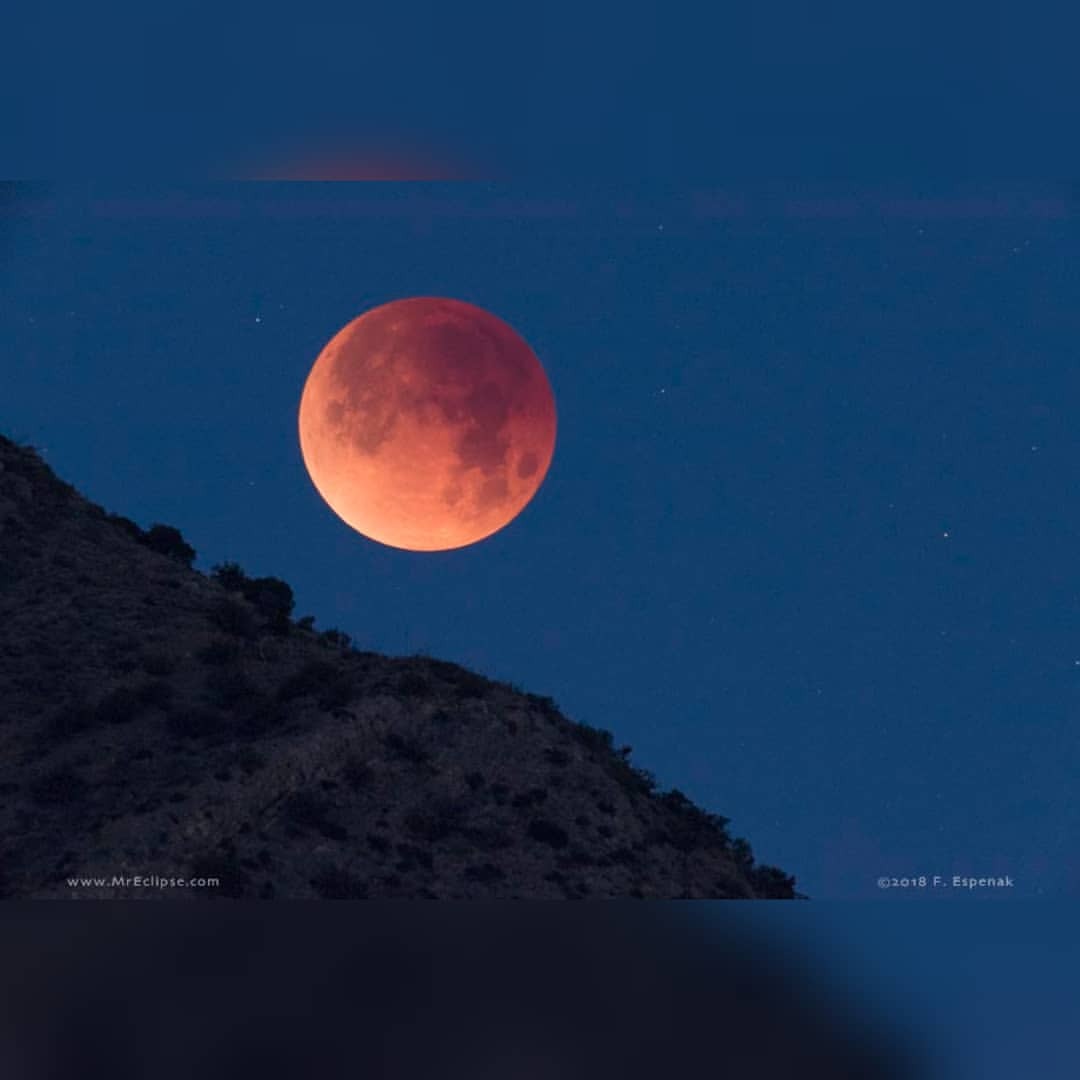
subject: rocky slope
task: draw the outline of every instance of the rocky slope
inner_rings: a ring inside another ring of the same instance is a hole
[[[793,878],[755,863],[748,843],[728,836],[724,819],[703,812],[676,792],[661,793],[603,731],[567,720],[551,701],[429,657],[395,658],[352,649],[345,635],[293,620],[291,590],[277,579],[250,579],[235,565],[205,576],[190,567],[194,554],[174,528],[141,528],[92,504],[58,479],[36,453],[0,437],[0,895],[11,897],[99,897],[428,898],[793,897]],[[166,886],[173,878],[217,879],[204,888]]]

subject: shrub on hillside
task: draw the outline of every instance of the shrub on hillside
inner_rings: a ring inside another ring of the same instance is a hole
[[[274,577],[265,577],[250,580],[243,590],[245,596],[268,621],[273,629],[278,630],[288,627],[289,619],[295,607],[293,591],[288,584]]]
[[[87,794],[89,786],[84,778],[69,766],[63,766],[54,769],[37,778],[30,784],[29,791],[32,799],[37,803],[43,805],[69,805],[83,800]]]
[[[395,757],[416,765],[427,763],[430,758],[427,749],[414,737],[396,732],[390,732],[385,737],[385,743],[387,747]]]
[[[698,848],[716,848],[726,850],[733,844],[727,829],[729,819],[721,815],[709,813],[696,806],[678,788],[660,795],[660,802],[673,813],[668,825],[668,840],[679,850],[688,851]]]
[[[753,868],[754,864],[754,858],[752,848],[748,841],[740,837],[736,837],[731,844],[731,854],[737,864],[745,870],[749,870]]]
[[[103,697],[98,703],[95,710],[98,724],[118,724],[132,722],[142,710],[142,705],[136,693],[128,687],[119,687]]]
[[[282,682],[277,691],[277,698],[282,701],[288,701],[307,696],[318,696],[339,674],[338,668],[331,662],[323,660],[312,660],[307,662]]]
[[[141,543],[145,540],[145,533],[135,522],[128,518],[121,515],[113,514],[106,514],[106,520],[127,534],[127,535]]]
[[[367,899],[368,889],[366,883],[342,868],[330,864],[309,880],[319,898],[333,900],[348,900]]]
[[[248,580],[247,575],[236,562],[226,562],[212,567],[209,577],[230,591],[241,591]]]
[[[135,692],[138,701],[143,707],[152,708],[167,709],[171,703],[174,695],[173,685],[164,679],[154,679],[144,682]]]
[[[252,639],[256,637],[258,630],[254,614],[246,604],[232,597],[224,597],[211,609],[210,618],[217,627],[227,633],[239,638]]]
[[[651,772],[634,766],[631,761],[632,748],[628,745],[619,749],[617,756],[612,763],[612,774],[620,785],[628,792],[632,794],[650,794],[656,789],[656,779]]]
[[[248,776],[252,775],[266,765],[266,759],[254,748],[241,746],[234,749],[226,760],[226,767],[238,769]]]
[[[492,884],[504,880],[507,875],[504,870],[491,862],[469,866],[465,868],[464,873],[466,880],[483,884]]]
[[[141,542],[152,550],[175,559],[190,567],[194,560],[196,553],[194,548],[187,544],[179,530],[171,526],[159,524],[154,524],[145,534]]]
[[[795,878],[772,866],[766,865],[760,865],[753,868],[748,875],[751,884],[757,895],[773,898],[795,898]]]
[[[404,671],[397,680],[397,689],[402,695],[412,697],[423,697],[428,695],[431,689],[430,681],[421,673],[414,671]]]
[[[348,787],[354,791],[358,791],[368,786],[374,778],[374,770],[366,762],[354,755],[346,759],[342,771],[342,777]]]
[[[434,843],[445,839],[453,833],[456,823],[439,812],[437,808],[415,809],[403,816],[403,824],[412,835],[429,843]]]
[[[411,871],[418,865],[427,870],[431,870],[435,862],[431,852],[414,844],[406,843],[397,843],[396,849],[401,858],[395,865],[395,869],[403,873],[407,873]]]
[[[121,724],[133,721],[149,706],[158,704],[160,691],[147,691],[146,686],[157,686],[156,682],[148,684],[136,691],[128,687],[119,687],[110,692],[93,704],[84,701],[70,703],[64,706],[50,719],[46,731],[46,738],[61,740],[111,724]]]
[[[177,666],[177,660],[173,657],[161,652],[148,652],[143,656],[142,663],[143,670],[151,675],[162,677],[173,674]]]
[[[614,751],[613,737],[611,732],[603,729],[599,729],[583,723],[573,723],[571,727],[571,734],[576,740],[593,754]]]
[[[203,663],[214,666],[223,665],[231,663],[239,657],[240,653],[239,645],[235,641],[224,639],[215,639],[199,650],[196,655]]]
[[[561,715],[557,704],[552,697],[539,695],[532,693],[526,693],[525,695],[528,701],[546,715],[556,717]]]
[[[256,738],[264,736],[281,727],[289,718],[289,713],[281,704],[271,700],[262,693],[246,700],[237,716],[237,732],[245,737]]]
[[[330,805],[314,793],[306,791],[297,791],[285,801],[283,809],[286,819],[295,826],[302,829],[313,829],[330,840],[344,841],[349,837],[346,829],[329,819]]]
[[[265,619],[273,632],[283,634],[288,632],[289,620],[295,605],[293,592],[290,586],[282,580],[272,577],[250,578],[236,562],[227,562],[213,566],[210,577],[231,592],[240,592]]]
[[[482,699],[488,694],[493,684],[489,679],[465,668],[449,663],[432,664],[438,673],[452,685],[456,697],[461,700]]]
[[[565,848],[569,843],[569,835],[565,830],[553,822],[543,819],[535,819],[528,826],[528,834],[531,839],[557,849]]]
[[[347,672],[340,672],[328,682],[317,695],[318,704],[321,708],[329,710],[340,709],[351,702],[356,693],[356,686],[352,674]]]
[[[58,710],[48,722],[45,737],[49,739],[61,740],[81,734],[96,727],[98,719],[95,708],[87,702],[80,701],[67,704]]]
[[[501,822],[494,822],[485,825],[467,826],[461,826],[459,830],[462,836],[479,851],[488,851],[493,852],[515,847],[517,842],[514,834]]]
[[[328,646],[344,649],[350,648],[351,643],[351,639],[349,635],[342,631],[335,628],[331,628],[322,632],[319,636],[321,641]]]
[[[277,696],[278,701],[286,702],[305,697],[315,697],[320,708],[331,710],[341,708],[350,702],[356,690],[353,674],[341,670],[332,662],[324,660],[310,660],[285,679],[278,689]]]
[[[208,673],[204,684],[206,696],[210,703],[222,709],[230,710],[259,695],[258,689],[242,670],[230,667],[213,667]]]
[[[197,739],[220,734],[225,730],[226,723],[220,714],[208,708],[196,708],[179,709],[170,713],[167,722],[168,729],[175,737],[187,739]]]

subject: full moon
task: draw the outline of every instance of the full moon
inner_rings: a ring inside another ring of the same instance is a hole
[[[554,452],[556,416],[553,394],[542,365],[527,343],[505,322],[479,307],[454,299],[419,297],[394,301],[369,310],[344,326],[322,349],[306,381],[299,408],[300,449],[313,484],[333,511],[357,532],[384,545],[414,551],[438,551],[468,546],[502,529],[522,512],[544,480]]]

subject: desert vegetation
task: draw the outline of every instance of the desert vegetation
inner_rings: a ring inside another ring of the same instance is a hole
[[[665,791],[610,731],[568,718],[553,700],[429,655],[388,657],[358,649],[341,629],[317,630],[313,616],[293,621],[294,591],[281,578],[249,576],[236,562],[219,563],[206,575],[192,568],[196,552],[175,527],[156,524],[147,529],[92,505],[54,477],[44,462],[0,439],[0,760],[0,831],[5,841],[3,890],[9,895],[67,895],[57,868],[126,865],[221,879],[207,897],[377,897],[794,896],[794,881],[779,869],[758,863],[749,842],[731,835],[727,818],[704,811],[679,791]]]
[[[287,583],[275,577],[250,578],[236,562],[228,562],[213,567],[210,577],[232,593],[238,593],[246,599],[262,617],[267,628],[273,633],[281,635],[288,633],[290,620],[295,604],[293,591]]]
[[[149,549],[174,559],[188,567],[192,565],[196,556],[196,550],[185,541],[180,531],[172,526],[156,523],[145,531],[130,519],[119,515],[109,514],[106,519],[136,541]]]

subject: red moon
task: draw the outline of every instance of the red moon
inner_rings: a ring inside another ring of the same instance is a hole
[[[343,327],[323,348],[306,381],[299,408],[299,435],[303,459],[315,487],[335,513],[362,535],[388,546],[413,551],[440,551],[468,546],[500,530],[520,514],[542,484],[553,456],[556,428],[555,401],[543,367],[527,343],[508,324],[479,307],[453,299],[421,297],[394,301],[367,311]]]

